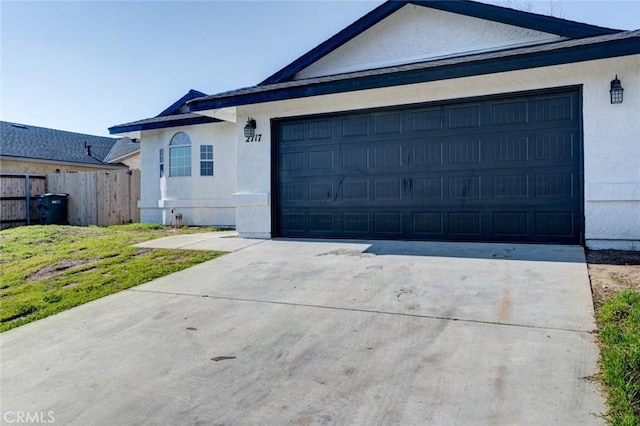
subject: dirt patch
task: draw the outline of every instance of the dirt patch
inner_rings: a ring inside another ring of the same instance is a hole
[[[53,266],[47,266],[32,274],[28,276],[28,281],[36,281],[49,278],[60,274],[69,269],[93,264],[98,263],[101,259],[89,259],[87,260],[61,261],[57,265]]]
[[[152,252],[153,250],[154,249],[146,248],[139,248],[134,256],[135,257],[141,257],[146,255]]]
[[[600,306],[603,300],[610,297],[623,290],[631,288],[640,291],[640,251],[598,250],[586,250],[589,275],[591,282],[594,304],[596,308]]]

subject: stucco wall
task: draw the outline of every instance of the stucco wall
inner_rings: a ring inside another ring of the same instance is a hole
[[[141,181],[141,199],[139,203],[142,223],[158,223],[169,225],[175,221],[176,214],[181,213],[184,225],[204,225],[235,226],[235,210],[232,199],[236,186],[236,148],[235,125],[225,122],[142,132],[141,138],[141,150],[140,157],[143,170]],[[170,160],[169,143],[174,134],[180,131],[187,133],[191,140],[191,176],[170,177]],[[214,176],[200,176],[200,145],[213,145],[214,153]],[[159,151],[164,148],[164,177],[160,177],[159,166]]]
[[[469,52],[477,52],[536,43],[561,40],[560,36],[500,23],[409,4],[319,60],[297,74],[296,78],[306,78],[381,67]]]
[[[0,171],[3,173],[28,173],[33,174],[60,173],[106,170],[115,170],[117,167],[110,165],[105,167],[97,166],[94,167],[71,164],[29,161],[21,161],[0,159]]]
[[[236,123],[237,158],[239,166],[237,171],[236,226],[242,236],[268,237],[271,231],[270,154],[270,119],[312,114],[435,101],[574,85],[583,85],[583,95],[585,190],[585,234],[588,247],[640,248],[640,133],[640,121],[637,116],[640,109],[640,55],[511,72],[348,93],[267,103],[237,108],[238,117],[251,116],[257,120],[258,132],[262,134],[261,142],[245,143],[241,136],[243,123]],[[625,89],[624,104],[611,105],[609,99],[609,86],[616,73]]]
[[[121,159],[119,162],[126,165],[127,166],[131,169],[135,169],[140,170],[141,168],[140,154],[139,152],[135,154]]]

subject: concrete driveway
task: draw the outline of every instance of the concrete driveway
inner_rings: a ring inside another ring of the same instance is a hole
[[[20,411],[52,416],[58,424],[90,425],[137,424],[197,425],[297,425],[320,424],[361,425],[592,425],[605,423],[595,415],[604,411],[603,398],[589,376],[595,373],[598,351],[591,333],[595,327],[587,272],[582,247],[490,244],[449,244],[410,242],[338,242],[273,240],[256,242],[220,258],[2,334],[2,414]]]

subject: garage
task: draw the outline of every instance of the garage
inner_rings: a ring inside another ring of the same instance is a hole
[[[273,235],[282,237],[396,239],[446,241],[482,241],[581,244],[583,232],[583,201],[581,99],[579,87],[565,88],[388,108],[274,120]]]

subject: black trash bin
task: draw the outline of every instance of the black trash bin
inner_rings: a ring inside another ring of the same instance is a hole
[[[67,215],[67,202],[69,194],[53,194],[49,193],[47,194],[38,195],[36,199],[40,220],[40,224],[46,225],[49,224],[68,224]]]

